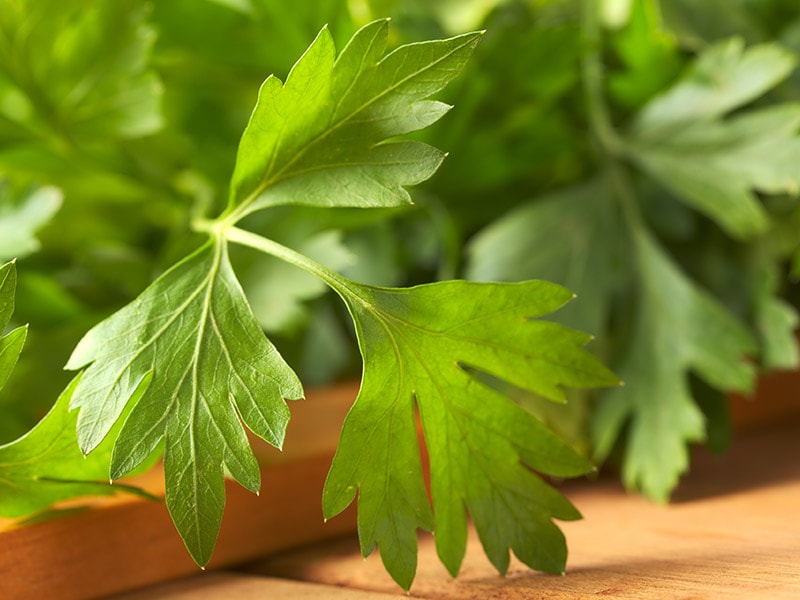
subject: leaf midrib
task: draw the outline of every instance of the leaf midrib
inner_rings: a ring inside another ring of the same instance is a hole
[[[300,161],[311,148],[324,140],[350,121],[353,117],[419,75],[429,70],[469,44],[472,38],[468,38],[466,42],[459,45],[438,59],[428,64],[423,68],[415,71],[371,98],[314,137],[301,147],[287,163],[275,173],[271,175],[267,170],[261,181],[254,191],[249,194],[238,206],[233,212],[237,216],[236,221],[248,213],[248,208],[263,194],[265,190],[274,185],[284,178],[293,165]],[[387,55],[373,66],[376,68],[382,64],[400,49],[400,47]],[[365,71],[361,70],[355,78],[354,82],[363,75]]]

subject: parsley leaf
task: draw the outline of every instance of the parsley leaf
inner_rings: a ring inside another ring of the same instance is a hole
[[[573,296],[565,288],[538,280],[516,284],[487,284],[451,281],[405,289],[379,288],[349,282],[338,288],[355,322],[365,366],[360,394],[345,422],[339,447],[322,496],[326,518],[339,513],[359,494],[359,533],[364,556],[378,546],[386,569],[405,590],[410,587],[416,568],[416,528],[435,529],[438,554],[453,576],[458,572],[465,551],[467,511],[471,516],[489,558],[500,572],[507,571],[510,549],[531,568],[562,573],[567,554],[563,535],[550,519],[577,519],[580,515],[565,498],[542,482],[530,469],[553,475],[574,476],[590,471],[591,465],[528,413],[476,379],[469,371],[476,370],[558,401],[564,401],[562,386],[585,387],[616,384],[616,378],[580,347],[590,338],[554,323],[534,319],[560,307]],[[415,409],[419,409],[431,466],[432,513],[424,487],[415,423]]]
[[[230,208],[238,216],[266,207],[282,204],[373,207],[409,204],[411,199],[402,186],[416,184],[430,177],[444,158],[444,153],[421,142],[384,140],[426,127],[442,117],[450,107],[440,102],[423,100],[444,87],[460,70],[481,37],[476,32],[444,40],[405,45],[383,57],[388,37],[388,20],[380,20],[361,28],[337,57],[329,31],[324,28],[290,72],[284,85],[272,75],[261,86],[258,102],[242,137],[231,185]]]
[[[54,187],[43,187],[32,190],[18,200],[12,198],[8,187],[0,184],[0,259],[21,258],[39,249],[39,243],[35,236],[36,232],[47,223],[60,207],[62,202],[62,193]]]
[[[695,373],[711,386],[728,390],[749,391],[755,382],[755,367],[746,358],[757,350],[757,344],[749,331],[714,298],[688,280],[649,235],[643,232],[636,236],[633,249],[637,258],[640,286],[633,332],[626,351],[617,370],[626,386],[608,392],[598,403],[593,423],[596,444],[596,458],[601,460],[607,456],[627,420],[631,419],[627,450],[623,465],[623,477],[627,485],[641,490],[651,498],[666,502],[680,475],[688,468],[687,442],[703,440],[705,436],[705,425],[702,413],[693,401],[688,379],[689,371]]]
[[[486,227],[469,243],[468,279],[480,281],[511,281],[523,279],[542,279],[560,284],[577,293],[579,300],[568,304],[553,317],[557,322],[603,337],[610,312],[614,291],[627,274],[624,227],[619,210],[602,178],[560,191],[524,204]]]
[[[98,494],[112,494],[118,490],[136,491],[126,485],[113,488],[106,482],[110,457],[111,443],[105,443],[88,459],[78,450],[75,431],[76,415],[68,411],[69,400],[80,377],[76,377],[60,396],[55,405],[35,427],[19,439],[0,446],[0,516],[13,518],[27,515],[46,508],[55,501],[81,495]],[[26,337],[27,325],[15,329],[0,339],[0,390],[4,386],[18,358]],[[11,262],[0,267],[0,332],[5,328],[13,312],[16,281],[15,263]]]
[[[745,49],[741,40],[735,38],[714,45],[703,52],[677,84],[650,102],[638,115],[629,138],[627,154],[690,205],[712,218],[731,235],[743,238],[764,232],[768,226],[768,216],[752,190],[768,193],[798,193],[800,182],[796,167],[800,157],[800,107],[794,104],[778,104],[723,119],[726,114],[759,97],[788,76],[795,64],[795,56],[775,45],[761,45]]]
[[[528,413],[481,381],[482,374],[563,403],[563,387],[613,386],[617,378],[582,348],[590,336],[538,319],[569,301],[571,293],[557,285],[538,281],[519,284],[439,283],[407,289],[373,287],[350,280],[288,247],[234,226],[253,211],[284,203],[335,206],[393,206],[409,202],[404,186],[429,177],[444,155],[422,143],[384,140],[432,124],[449,107],[424,100],[454,77],[475,46],[480,33],[401,47],[381,59],[387,36],[385,20],[362,27],[335,61],[331,36],[324,29],[289,74],[285,86],[272,77],[266,81],[239,148],[228,210],[216,220],[195,219],[194,227],[211,235],[208,243],[161,276],[138,299],[91,330],[76,347],[67,368],[87,367],[70,404],[79,411],[77,426],[79,446],[88,453],[105,439],[116,422],[123,421],[111,458],[111,477],[124,475],[154,453],[163,439],[167,505],[192,556],[201,565],[208,561],[219,528],[224,502],[223,475],[227,472],[253,492],[259,490],[259,472],[240,421],[275,446],[281,445],[289,412],[284,400],[302,397],[301,383],[263,334],[231,269],[227,243],[244,244],[307,270],[340,294],[354,319],[364,362],[363,388],[346,423],[324,494],[324,512],[329,518],[346,507],[361,487],[359,519],[363,551],[379,546],[387,569],[407,589],[416,569],[416,527],[436,528],[440,556],[453,574],[458,571],[465,550],[467,509],[475,522],[488,555],[500,571],[507,570],[510,549],[534,568],[562,573],[566,556],[564,537],[551,520],[579,518],[572,505],[531,471],[569,477],[589,471],[591,465]],[[428,505],[414,421],[415,405],[419,407],[431,462],[433,509]]]
[[[0,338],[0,390],[5,385],[18,359],[26,338],[27,326],[20,326]],[[10,320],[14,310],[14,298],[16,286],[16,270],[14,261],[0,266],[0,335],[4,331]]]
[[[60,140],[52,146],[59,153],[58,144],[86,146],[105,141],[111,136],[122,138],[140,137],[157,131],[162,125],[160,109],[161,86],[155,73],[148,68],[147,60],[155,38],[153,28],[145,23],[147,8],[141,2],[130,0],[98,4],[90,10],[79,0],[23,0],[0,4],[0,27],[6,34],[0,38],[0,99],[0,121],[11,137],[16,137],[21,149],[42,137]]]
[[[81,376],[77,376],[68,386],[60,396],[54,406],[36,426],[22,437],[0,447],[0,516],[11,518],[26,516],[46,508],[55,501],[85,495],[111,495],[118,491],[136,491],[129,486],[111,485],[107,480],[112,440],[103,444],[88,457],[83,455],[77,445],[75,432],[76,414],[68,411],[69,401]]]
[[[277,447],[281,447],[290,413],[283,399],[302,398],[301,383],[262,332],[249,307],[231,267],[225,241],[213,240],[163,274],[136,300],[89,331],[76,348],[66,368],[76,369],[89,365],[71,400],[71,408],[79,408],[77,430],[80,447],[87,454],[99,445],[138,390],[142,394],[127,417],[117,439],[111,461],[111,478],[121,477],[140,465],[166,437],[164,460],[167,506],[193,558],[203,566],[209,559],[217,536],[224,505],[224,471],[255,493],[260,488],[260,472],[240,419],[256,434]]]

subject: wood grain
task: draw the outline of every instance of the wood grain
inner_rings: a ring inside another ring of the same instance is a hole
[[[566,577],[534,573],[513,558],[507,578],[499,577],[483,555],[475,532],[471,532],[468,551],[458,580],[453,580],[437,560],[432,536],[421,536],[418,575],[411,591],[411,597],[446,599],[486,598],[505,599],[539,598],[543,599],[622,598],[659,599],[800,599],[800,422],[751,433],[740,438],[728,454],[720,459],[699,451],[691,477],[683,482],[673,504],[662,507],[624,492],[615,479],[569,486],[565,489],[586,520],[562,524],[571,551]],[[404,595],[387,575],[375,554],[363,561],[354,538],[275,556],[254,567],[252,572],[336,586]]]
[[[266,598],[272,600],[391,600],[394,596],[380,593],[333,587],[310,583],[221,572],[201,575],[163,584],[139,591],[118,596],[117,600],[261,600]]]

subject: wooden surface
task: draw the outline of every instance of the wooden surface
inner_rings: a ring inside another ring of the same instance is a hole
[[[625,493],[615,479],[570,486],[565,490],[586,519],[562,524],[571,550],[566,577],[534,573],[514,559],[506,579],[497,575],[482,553],[474,531],[459,579],[453,581],[437,560],[431,535],[421,537],[418,576],[411,590],[411,597],[460,599],[475,598],[514,599],[521,598],[564,599],[600,598],[683,599],[800,599],[800,421],[751,432],[740,438],[726,456],[717,458],[698,452],[691,475],[683,482],[670,506],[660,506]],[[353,538],[276,556],[252,568],[255,573],[348,588],[402,594],[383,570],[376,554],[363,561]]]
[[[347,385],[292,405],[293,417],[283,454],[263,446],[259,452],[266,465],[260,498],[233,484],[228,485],[228,501],[221,536],[211,566],[217,573],[201,573],[189,559],[162,504],[129,498],[94,501],[90,510],[62,519],[0,532],[0,599],[52,598],[60,600],[101,597],[139,588],[126,598],[322,598],[368,600],[405,594],[386,576],[376,555],[363,561],[353,537],[354,511],[322,524],[320,494],[343,417],[357,390]],[[624,493],[613,474],[598,482],[572,482],[563,488],[587,519],[562,525],[571,547],[566,577],[536,574],[513,560],[507,579],[495,574],[473,534],[460,578],[453,581],[437,561],[430,536],[421,537],[419,573],[410,596],[422,598],[660,598],[800,598],[800,420],[791,418],[800,388],[796,377],[779,381],[781,410],[775,412],[784,423],[753,430],[753,420],[741,421],[748,430],[722,460],[698,452],[689,478],[681,485],[671,506],[661,507]],[[766,405],[738,398],[734,403],[734,414]],[[162,482],[151,475],[146,485],[158,493]],[[316,544],[299,550],[288,550],[312,542]]]
[[[585,515],[585,521],[563,524],[571,549],[567,576],[536,574],[514,560],[507,578],[499,577],[485,559],[474,533],[470,536],[468,552],[459,578],[453,581],[436,559],[431,536],[423,536],[420,545],[420,567],[410,598],[433,598],[514,600],[523,598],[568,600],[607,598],[681,600],[719,599],[786,600],[800,597],[800,420],[747,433],[723,459],[698,452],[691,477],[684,481],[671,506],[659,506],[625,493],[614,480],[573,484],[564,489]],[[330,598],[334,600],[374,600],[405,596],[384,572],[376,555],[362,560],[355,538],[349,537],[274,556],[235,572],[202,575],[142,590],[118,600],[179,600],[193,598],[203,600],[266,598]]]
[[[52,599],[68,600],[99,597],[201,572],[189,556],[174,528],[164,504],[128,496],[87,500],[89,509],[67,517],[24,527],[15,527],[6,521],[0,535],[0,600]],[[263,444],[257,451],[266,466],[262,473],[261,495],[255,496],[231,481],[226,483],[227,501],[220,536],[209,569],[216,569],[303,544],[338,536],[355,529],[355,513],[352,509],[325,524],[322,517],[321,493],[344,415],[355,397],[358,388],[349,385],[326,390],[324,394],[309,393],[306,401],[291,403],[292,416],[283,453]],[[164,489],[160,473],[155,471],[141,480],[150,491],[158,494]],[[81,502],[71,502],[69,506],[75,509]]]

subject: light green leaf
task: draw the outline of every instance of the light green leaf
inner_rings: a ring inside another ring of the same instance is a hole
[[[603,24],[610,29],[619,29],[626,25],[629,21],[633,6],[632,0],[601,0],[601,15]]]
[[[47,224],[60,207],[62,202],[62,194],[58,189],[51,187],[45,187],[34,189],[18,201],[11,198],[7,187],[0,187],[0,260],[7,260],[13,258],[21,258],[38,250],[39,243],[35,236],[36,232],[42,227]]]
[[[70,402],[78,410],[77,435],[81,449],[87,454],[98,446],[136,393],[142,393],[125,420],[114,448],[111,463],[111,478],[121,477],[143,462],[166,437],[164,460],[167,505],[178,530],[194,559],[202,566],[209,560],[218,532],[224,504],[224,475],[226,471],[250,491],[257,492],[260,486],[260,472],[241,421],[256,434],[278,448],[282,445],[290,411],[283,400],[303,397],[300,382],[259,328],[230,265],[226,243],[213,240],[169,270],[148,288],[136,300],[89,331],[76,348],[66,368],[75,369],[89,365]]]
[[[515,284],[487,284],[452,281],[405,289],[372,287],[347,281],[340,290],[355,322],[365,368],[360,393],[345,422],[338,450],[323,492],[324,515],[331,518],[352,502],[358,490],[358,522],[362,551],[366,556],[377,544],[384,564],[396,581],[408,590],[416,569],[416,528],[434,530],[438,554],[451,573],[457,574],[465,551],[468,513],[475,524],[488,557],[500,572],[507,571],[510,549],[529,566],[549,572],[563,572],[567,551],[562,533],[550,520],[580,518],[571,504],[530,470],[561,476],[577,476],[592,466],[520,407],[474,378],[474,369],[557,401],[564,401],[562,386],[585,387],[616,384],[616,378],[580,347],[590,338],[557,324],[535,319],[562,306],[572,295],[559,285],[538,281]],[[418,409],[430,462],[433,511],[427,501],[414,419]]]
[[[21,438],[0,447],[0,516],[8,518],[24,517],[45,509],[56,501],[87,495],[111,495],[120,491],[143,493],[134,488],[122,485],[111,485],[108,481],[108,472],[113,436],[88,457],[84,456],[78,447],[75,432],[76,414],[68,409],[70,399],[80,377],[73,380],[59,397],[55,405],[35,427]]]
[[[0,266],[0,391],[4,387],[18,359],[26,338],[27,326],[18,327],[7,334],[2,335],[9,322],[14,310],[14,303],[16,284],[16,270],[14,261]]]
[[[746,48],[742,39],[732,38],[717,43],[704,50],[675,85],[648,104],[636,119],[635,127],[638,135],[645,139],[658,138],[665,129],[685,126],[698,121],[710,121],[723,116],[735,109],[757,99],[787,77],[795,66],[797,60],[792,53],[774,44],[763,44]]]
[[[687,442],[704,440],[705,430],[703,415],[694,402],[689,386],[688,375],[694,373],[711,386],[725,390],[749,391],[754,384],[755,368],[747,358],[757,352],[757,344],[745,327],[713,298],[689,281],[648,234],[640,232],[634,241],[640,276],[640,288],[632,334],[617,371],[625,384],[622,388],[606,391],[598,402],[593,424],[597,460],[607,457],[626,423],[630,421],[627,449],[623,465],[623,477],[626,484],[659,501],[666,501],[681,475],[688,467]]]
[[[0,28],[7,33],[0,40],[0,114],[17,127],[16,134],[39,138],[62,138],[64,142],[82,144],[108,141],[109,137],[134,138],[153,133],[162,126],[160,107],[161,85],[154,71],[149,69],[148,61],[155,36],[153,28],[146,23],[148,7],[138,0],[125,0],[87,5],[80,0],[19,0],[0,3]],[[25,56],[27,64],[19,60]]]
[[[284,85],[272,75],[261,86],[258,101],[241,140],[231,186],[230,209],[238,215],[279,204],[374,207],[410,204],[410,198],[402,186],[415,184],[429,178],[445,156],[440,151],[419,142],[386,140],[430,125],[446,113],[449,106],[425,99],[444,87],[459,71],[480,39],[480,33],[467,34],[446,40],[405,45],[383,57],[388,37],[388,20],[372,22],[358,31],[337,58],[329,31],[324,28],[290,72]]]
[[[745,50],[740,40],[730,40],[712,46],[701,55],[683,78],[669,90],[649,103],[638,116],[628,140],[628,155],[686,202],[716,221],[731,235],[742,238],[750,237],[765,230],[768,224],[767,214],[754,192],[796,194],[800,188],[800,178],[796,166],[800,160],[800,105],[780,104],[723,118],[729,112],[757,98],[788,76],[795,63],[793,55],[775,45],[756,46]]]

